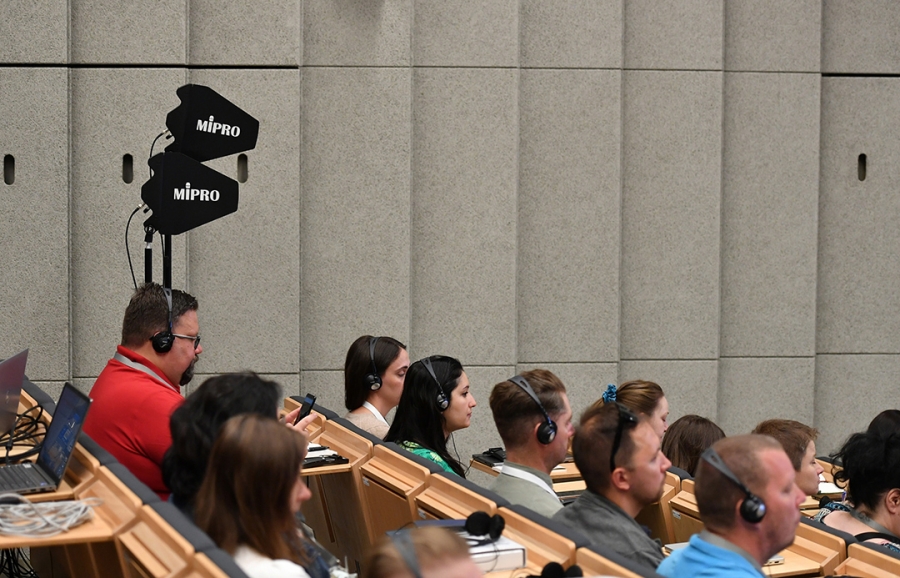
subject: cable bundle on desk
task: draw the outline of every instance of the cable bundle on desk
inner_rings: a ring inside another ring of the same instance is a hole
[[[41,446],[40,442],[46,433],[46,424],[41,420],[44,411],[42,406],[37,405],[17,415],[15,427],[12,433],[6,433],[0,437],[0,445],[6,449],[4,464],[16,463],[21,460],[39,453]],[[13,448],[24,447],[24,451],[13,454]]]
[[[57,535],[88,521],[93,518],[93,508],[104,503],[98,498],[88,498],[80,500],[33,503],[21,495],[6,493],[0,495],[0,534],[19,536],[31,536],[44,537]]]

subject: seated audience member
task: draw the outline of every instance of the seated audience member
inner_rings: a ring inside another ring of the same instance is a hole
[[[846,490],[848,501],[854,505],[837,502],[828,502],[815,518],[828,526],[854,535],[858,540],[882,544],[892,551],[900,552],[900,435],[885,437],[868,431],[852,434],[836,455],[841,464],[834,474],[835,483]]]
[[[205,380],[171,416],[170,424],[172,445],[163,457],[162,468],[163,479],[171,492],[171,501],[190,517],[193,517],[194,499],[204,478],[211,449],[224,423],[235,415],[251,413],[272,419],[276,418],[282,395],[281,387],[275,382],[262,379],[254,372],[219,375]]]
[[[725,437],[723,430],[712,421],[704,417],[692,414],[681,417],[669,426],[662,440],[662,451],[671,462],[673,466],[684,470],[694,477],[701,453],[717,441]]]
[[[507,456],[500,474],[489,488],[514,504],[520,504],[550,518],[563,506],[554,491],[550,474],[553,468],[565,459],[569,440],[574,433],[571,411],[564,384],[549,370],[538,369],[526,372],[494,386],[489,400],[496,426],[505,446]]]
[[[757,578],[764,575],[761,567],[773,556],[793,542],[800,517],[799,507],[805,498],[802,491],[794,484],[795,471],[789,459],[779,443],[770,437],[751,434],[721,439],[705,452],[698,467],[695,482],[695,494],[704,530],[692,536],[687,547],[676,551],[659,566],[657,572],[670,578],[746,577]]]
[[[200,343],[197,299],[181,290],[167,290],[157,284],[149,283],[141,286],[134,292],[124,314],[121,343],[95,382],[90,393],[93,403],[84,426],[84,432],[111,454],[140,480],[165,500],[169,494],[162,478],[161,467],[164,454],[170,446],[169,419],[172,413],[183,401],[181,386],[190,382],[194,373],[194,366],[203,350]]]
[[[796,421],[783,419],[773,419],[760,422],[751,433],[770,436],[780,443],[791,461],[796,473],[796,482],[799,488],[807,495],[818,494],[819,476],[825,469],[816,461],[816,451],[815,440],[818,434],[816,429]]]
[[[900,410],[892,409],[882,411],[876,416],[869,425],[867,429],[870,432],[883,437],[888,437],[893,434],[900,433]]]
[[[662,388],[654,382],[639,380],[625,382],[617,388],[614,384],[609,384],[600,399],[595,402],[593,406],[600,406],[614,402],[620,403],[635,413],[646,418],[661,440],[668,427],[667,421],[669,412],[669,405]]]
[[[573,446],[575,462],[585,481],[586,489],[572,504],[559,511],[553,518],[582,533],[595,545],[608,548],[634,561],[649,570],[654,570],[664,557],[659,542],[650,538],[645,530],[633,519],[644,507],[660,499],[663,493],[666,471],[671,464],[661,451],[660,439],[648,421],[639,417],[621,404],[608,403],[592,407],[583,414],[575,434]]]
[[[382,537],[373,547],[367,556],[363,569],[362,578],[476,578],[484,575],[471,559],[468,546],[462,538],[448,530],[436,527],[424,527],[400,531],[395,534]]]
[[[403,390],[405,377],[409,367],[410,361],[405,345],[390,337],[376,337],[365,335],[353,342],[347,353],[344,370],[345,392],[345,406],[350,412],[344,417],[361,429],[383,439],[390,428],[386,419],[387,413],[398,405]]]
[[[232,418],[226,422],[212,449],[207,472],[196,498],[196,523],[220,547],[231,554],[242,570],[252,578],[276,577],[309,578],[304,566],[309,563],[308,546],[296,527],[295,516],[301,505],[312,496],[301,475],[301,467],[306,453],[307,439],[303,434],[286,427],[275,420],[252,414],[244,414]]]
[[[469,390],[469,380],[460,362],[455,358],[444,356],[431,356],[413,363],[409,369],[401,398],[392,425],[384,441],[396,442],[402,447],[415,454],[435,462],[446,471],[465,477],[465,470],[458,460],[450,456],[447,447],[447,439],[455,431],[469,427],[472,411],[477,404]]]

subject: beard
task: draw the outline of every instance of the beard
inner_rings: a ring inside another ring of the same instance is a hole
[[[187,369],[183,373],[180,379],[179,384],[183,386],[188,384],[192,379],[194,375],[194,369],[196,361],[200,358],[197,356],[191,363]]]

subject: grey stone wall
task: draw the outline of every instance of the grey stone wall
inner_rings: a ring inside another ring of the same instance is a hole
[[[113,352],[131,286],[124,246],[125,220],[139,202],[150,144],[178,102],[174,89],[189,82],[209,85],[261,120],[238,212],[174,239],[174,285],[198,295],[205,352],[197,376],[248,368],[279,378],[289,392],[314,391],[323,405],[341,411],[341,370],[347,346],[361,333],[388,334],[410,344],[412,358],[438,353],[459,357],[467,368],[478,404],[471,428],[456,437],[462,455],[499,443],[486,400],[493,384],[527,367],[549,367],[565,380],[578,411],[595,399],[606,383],[641,377],[661,382],[671,402],[672,418],[696,412],[716,419],[728,433],[744,432],[766,417],[796,418],[821,429],[820,451],[831,450],[883,408],[897,406],[900,363],[900,78],[900,4],[879,0],[623,0],[168,0],[134,3],[107,0],[6,1],[0,4],[0,156],[15,158],[15,183],[0,182],[0,357],[30,346],[29,377],[55,393],[67,379],[86,390]],[[135,218],[129,237],[139,279],[143,272],[141,218]],[[122,181],[125,154],[135,158],[134,182]],[[236,158],[209,163],[235,177]],[[867,178],[859,180],[860,154],[867,155]]]

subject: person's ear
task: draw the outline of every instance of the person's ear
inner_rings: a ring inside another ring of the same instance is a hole
[[[887,509],[892,515],[896,515],[900,514],[900,488],[894,488],[885,493],[884,502]]]
[[[630,490],[630,472],[625,467],[619,466],[611,474],[611,485],[620,491],[627,492]]]

